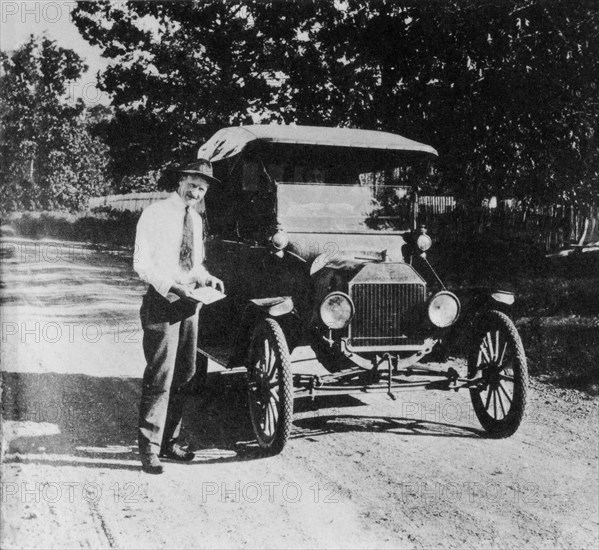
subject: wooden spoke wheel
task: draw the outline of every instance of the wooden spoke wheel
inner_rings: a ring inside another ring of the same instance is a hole
[[[501,312],[494,310],[484,314],[475,330],[473,342],[468,359],[468,378],[481,379],[478,384],[470,389],[470,393],[474,410],[483,428],[493,437],[502,438],[510,436],[517,430],[524,416],[528,389],[528,376],[526,358],[521,339],[514,324],[508,316]]]
[[[277,321],[267,317],[256,326],[250,348],[248,368],[248,400],[252,424],[257,441],[261,448],[271,454],[277,454],[284,448],[291,430],[293,410],[293,386],[288,347],[283,331]]]

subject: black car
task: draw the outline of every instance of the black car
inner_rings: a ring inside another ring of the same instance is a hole
[[[437,154],[434,148],[391,133],[355,129],[272,125],[254,125],[221,129],[199,149],[198,157],[210,160],[222,185],[213,185],[206,198],[206,266],[225,283],[227,298],[200,310],[199,356],[212,359],[226,367],[247,369],[250,414],[258,443],[266,452],[279,453],[288,439],[292,421],[294,395],[334,392],[396,391],[402,388],[469,389],[475,411],[483,427],[494,437],[508,437],[518,429],[524,414],[528,383],[526,359],[521,340],[508,312],[515,295],[499,289],[479,290],[464,308],[456,295],[446,288],[425,256],[433,241],[417,220],[418,189]],[[467,374],[452,368],[431,368],[424,359],[467,335]],[[326,373],[293,372],[290,352],[308,349],[319,361]]]

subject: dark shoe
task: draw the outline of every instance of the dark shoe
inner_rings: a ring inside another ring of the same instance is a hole
[[[149,474],[161,474],[164,472],[164,468],[159,459],[158,455],[154,453],[141,453],[142,470]]]
[[[195,456],[195,453],[188,451],[183,450],[179,445],[174,445],[169,448],[161,450],[159,457],[178,461],[189,462],[193,460]]]

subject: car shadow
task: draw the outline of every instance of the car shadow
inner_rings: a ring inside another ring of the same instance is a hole
[[[421,419],[380,416],[358,416],[336,414],[299,419],[294,422],[294,426],[299,429],[299,433],[292,434],[293,439],[322,437],[332,433],[360,432],[387,433],[393,433],[404,436],[423,436],[473,438],[486,438],[486,433],[482,430],[469,427]]]

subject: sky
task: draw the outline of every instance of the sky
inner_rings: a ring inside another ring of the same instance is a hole
[[[79,81],[72,83],[69,89],[73,99],[82,98],[89,105],[96,103],[108,104],[110,100],[109,96],[96,88],[96,75],[98,71],[105,69],[109,61],[101,57],[99,48],[89,45],[79,34],[77,28],[71,19],[70,12],[75,6],[76,2],[67,0],[0,0],[0,49],[4,52],[16,49],[27,41],[31,33],[37,36],[45,33],[51,39],[56,41],[59,46],[75,50],[84,60],[89,68]]]

